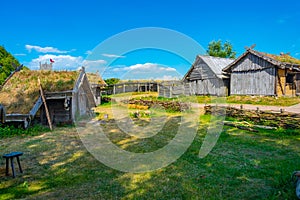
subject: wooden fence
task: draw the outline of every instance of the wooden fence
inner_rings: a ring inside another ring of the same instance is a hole
[[[216,95],[220,96],[224,93],[223,90],[225,91],[226,87],[221,87],[218,85],[210,85],[206,86],[210,89],[201,89],[204,84],[203,82],[199,83],[194,81],[195,82],[172,81],[166,81],[164,82],[130,82],[117,84],[113,85],[109,85],[106,90],[102,91],[102,94],[106,94],[108,95],[124,93],[133,92],[146,92],[150,91],[154,92],[158,92],[158,96],[162,97],[171,98],[180,96],[201,95]]]
[[[192,88],[190,83],[185,83],[181,81],[171,81],[167,82],[164,82],[158,85],[158,96],[163,97],[170,98],[177,97],[183,95],[188,96],[193,94]]]
[[[116,94],[131,92],[146,92],[150,91],[154,92],[158,92],[158,84],[160,83],[154,82],[129,82],[125,83],[122,83],[113,85],[109,85],[105,91],[102,92],[105,93],[109,95]]]

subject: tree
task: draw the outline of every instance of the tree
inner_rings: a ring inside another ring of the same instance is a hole
[[[236,56],[236,52],[234,51],[231,43],[227,41],[222,45],[221,39],[217,41],[211,41],[208,46],[207,53],[208,55],[216,57],[229,58],[235,58]]]
[[[15,70],[14,64],[16,66],[18,66],[21,64],[19,62],[13,55],[6,51],[6,49],[2,46],[0,46],[0,85],[4,84],[3,83],[10,74],[11,72]]]
[[[121,80],[117,78],[108,78],[110,79],[105,79],[106,84],[108,85],[112,85],[116,84]]]

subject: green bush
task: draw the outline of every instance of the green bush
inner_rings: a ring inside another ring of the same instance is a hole
[[[0,124],[0,138],[10,137],[18,135],[36,135],[41,133],[50,131],[51,130],[47,127],[41,126],[42,125],[37,125],[30,127],[27,129],[17,128],[13,126],[7,126]]]

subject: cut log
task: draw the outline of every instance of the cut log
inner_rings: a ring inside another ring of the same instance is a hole
[[[253,132],[258,132],[258,130],[252,128],[245,125],[239,125],[242,123],[236,122],[224,121],[224,125],[235,127],[242,130],[245,130]]]
[[[278,128],[276,127],[267,126],[259,125],[253,125],[253,127],[264,129],[270,130],[274,130]]]

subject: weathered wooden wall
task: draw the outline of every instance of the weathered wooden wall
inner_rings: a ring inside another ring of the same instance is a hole
[[[213,78],[209,79],[200,80],[192,81],[191,83],[191,87],[192,95],[204,95],[223,96],[228,95],[228,85],[224,80],[217,78]]]
[[[159,84],[159,96],[168,98],[177,97],[181,95],[189,96],[192,95],[205,95],[220,96],[224,96],[228,95],[228,86],[225,86],[223,80],[219,79],[215,79],[197,80],[189,82],[175,82],[171,84]]]
[[[51,120],[53,124],[67,123],[71,124],[72,122],[72,112],[71,114],[72,109],[71,107],[72,105],[70,103],[70,109],[68,110],[65,109],[64,105],[65,99],[49,99],[48,101],[47,99],[47,104]],[[41,107],[40,116],[42,124],[48,124],[47,120],[44,106]]]
[[[270,63],[252,54],[248,54],[245,58],[240,61],[233,67],[231,75],[230,86],[230,94],[235,95],[275,95],[276,93],[275,89],[276,71],[276,67]]]
[[[216,78],[216,75],[202,59],[198,59],[196,63],[194,63],[194,67],[193,68],[189,74],[188,80],[191,81],[197,80],[212,79]]]
[[[179,81],[171,83],[165,83],[159,84],[159,96],[169,98],[177,97],[181,95],[189,96],[192,95],[205,95],[220,96],[224,96],[228,95],[228,80],[227,82],[223,80],[218,78],[213,78],[215,79],[196,80],[188,82],[183,82]]]
[[[228,95],[228,81],[225,81],[225,77],[222,73],[222,67],[226,66],[226,63],[231,61],[225,61],[224,58],[218,58],[201,56],[197,57],[195,62],[185,77],[183,81],[185,82],[185,91],[183,91],[184,94],[193,95],[208,95],[221,96]]]

